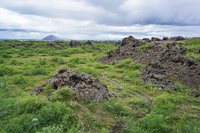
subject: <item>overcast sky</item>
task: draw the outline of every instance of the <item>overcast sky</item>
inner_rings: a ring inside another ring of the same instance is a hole
[[[127,36],[131,35],[137,38],[151,37],[153,36],[157,37],[172,36],[195,37],[200,36],[200,0],[0,0],[0,38],[17,39],[40,39],[50,34],[65,38],[76,39],[121,39]]]

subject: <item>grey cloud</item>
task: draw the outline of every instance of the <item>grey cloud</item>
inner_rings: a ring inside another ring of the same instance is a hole
[[[86,0],[87,2],[93,5],[98,7],[99,6],[106,10],[111,12],[114,13],[122,13],[123,11],[118,9],[120,8],[120,6],[125,2],[128,0],[111,0],[113,1],[105,0]]]
[[[17,1],[13,0],[9,1],[5,0],[2,0],[0,7],[15,11],[19,13],[24,14],[36,15],[54,18],[64,18],[78,20],[90,20],[95,22],[99,24],[118,26],[128,26],[136,24],[146,25],[150,24],[167,25],[200,25],[200,7],[199,9],[200,1],[198,0],[178,0],[174,1],[170,0],[154,0],[150,1],[146,0],[111,0],[113,1],[105,0],[75,0],[73,1],[69,0],[63,1],[63,0],[55,2],[55,0],[49,1],[45,0],[41,1],[26,0],[28,1],[20,0]]]
[[[52,33],[50,32],[43,31],[35,30],[27,29],[13,28],[0,28],[0,31],[4,31],[13,32],[26,32],[27,33],[32,32],[45,33]]]
[[[111,25],[128,26],[136,24],[146,25],[150,24],[165,25],[173,25],[182,26],[193,25],[199,26],[200,24],[200,13],[199,15],[200,10],[199,5],[200,5],[200,1],[196,0],[187,1],[185,0],[179,0],[175,1],[163,0],[162,1],[158,0],[154,0],[150,1],[146,0],[137,0],[133,1],[129,0],[124,3],[121,3],[120,8],[116,8],[118,12],[111,12],[114,14],[105,14],[96,18],[97,23],[109,25]],[[112,5],[111,8],[113,8]]]

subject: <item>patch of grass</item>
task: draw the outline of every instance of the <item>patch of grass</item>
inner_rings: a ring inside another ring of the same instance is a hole
[[[31,68],[27,68],[24,73],[24,75],[28,76],[32,76],[43,75],[47,75],[48,73],[46,69],[41,67],[42,68],[29,67]]]
[[[14,75],[12,79],[12,83],[14,84],[21,85],[21,88],[23,85],[23,89],[27,83],[27,80],[24,76],[20,75]]]
[[[140,52],[144,52],[149,45],[150,44],[146,44],[139,47],[140,48]]]
[[[149,109],[149,106],[146,100],[142,98],[140,99],[132,98],[134,99],[132,99],[128,102],[131,107],[134,107],[138,109],[144,108],[145,109]]]
[[[0,58],[0,64],[6,63],[5,62],[5,61],[1,56]]]
[[[114,98],[109,99],[111,100],[105,101],[104,100],[103,105],[108,112],[112,112],[114,114],[119,117],[124,116],[130,116],[131,112],[131,108],[126,106],[125,104],[120,101],[120,99]]]
[[[52,85],[50,89],[54,91],[53,95],[50,97],[50,100],[53,101],[65,101],[65,102],[69,101],[69,100],[72,96],[76,94],[76,93],[72,91],[69,87],[62,87],[61,89],[57,90],[53,90],[52,87]]]
[[[21,98],[17,101],[18,105],[17,103],[17,111],[16,109],[17,114],[32,113],[38,113],[38,111],[43,107],[47,105],[45,104],[48,104],[47,98],[45,97],[40,96],[40,97],[33,95],[32,96],[28,96]]]
[[[6,132],[11,132],[9,133],[14,132],[18,133],[27,132],[36,132],[37,130],[36,126],[38,126],[37,124],[32,121],[34,117],[35,119],[36,115],[32,114],[24,114],[22,115],[21,115],[18,117],[13,118],[9,120],[7,124],[4,125],[6,126],[4,126],[6,130]]]
[[[84,72],[91,75],[95,77],[97,77],[101,75],[101,71],[99,71],[93,68],[85,67],[79,67],[78,70],[82,72]]]
[[[48,83],[43,89],[44,89],[44,94],[49,94],[55,91],[55,88],[54,90],[53,85]]]
[[[24,63],[21,61],[16,60],[18,59],[12,59],[11,61],[11,65],[20,65]]]
[[[21,71],[16,68],[12,67],[13,66],[8,66],[4,64],[2,65],[0,65],[0,76],[8,75],[12,75],[20,73]]]
[[[129,119],[125,122],[127,123],[127,127],[122,130],[122,133],[130,132],[133,133],[131,132],[138,133],[166,133],[170,132],[170,128],[167,125],[165,121],[166,121],[164,117],[162,116],[164,115],[158,115],[154,113],[150,113],[152,114],[147,114],[146,117],[142,118],[137,121],[131,120],[133,119]]]
[[[55,57],[56,58],[52,58],[51,61],[52,62],[54,62],[60,64],[66,64],[66,62],[63,58],[59,58]]]
[[[73,57],[69,59],[67,63],[67,65],[71,67],[75,67],[77,63],[78,64],[87,64],[85,63],[90,62],[88,58],[86,57]]]
[[[54,124],[60,124],[63,120],[63,115],[64,117],[66,112],[67,113],[66,105],[65,103],[57,102],[53,102],[55,103],[50,103],[45,106],[42,107],[39,112],[38,116],[38,120],[39,120],[41,125],[46,126]]]
[[[125,68],[129,67],[130,63],[134,60],[130,58],[129,58],[127,59],[126,59],[122,61],[118,64],[115,66],[118,68]]]

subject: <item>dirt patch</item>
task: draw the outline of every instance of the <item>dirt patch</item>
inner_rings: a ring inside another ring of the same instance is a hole
[[[91,100],[96,99],[97,102],[102,102],[103,99],[107,99],[107,100],[114,96],[115,96],[115,94],[109,93],[108,90],[107,86],[105,84],[101,84],[100,80],[97,78],[94,79],[89,75],[85,73],[77,71],[78,70],[73,70],[69,72],[67,70],[69,69],[63,69],[59,70],[58,74],[54,75],[54,77],[45,82],[43,85],[36,88],[32,90],[31,94],[41,94],[44,92],[44,88],[47,84],[51,84],[55,90],[59,89],[65,86],[69,86],[72,90],[72,91],[76,92],[77,96],[78,96],[76,100],[81,100],[85,98],[90,98]]]
[[[106,64],[120,60],[125,60],[123,59],[131,58],[135,61],[139,61],[141,63],[146,64],[146,67],[140,70],[144,73],[142,74],[144,82],[150,82],[155,84],[161,89],[168,88],[172,88],[176,89],[175,82],[179,82],[192,88],[200,88],[200,64],[196,61],[190,57],[186,56],[186,51],[185,47],[187,44],[176,41],[170,41],[173,40],[181,40],[185,39],[181,37],[173,38],[165,38],[161,42],[161,39],[151,38],[154,40],[154,44],[146,44],[150,41],[147,39],[140,40],[130,36],[123,39],[120,47],[114,51],[112,50],[108,53],[106,57],[95,59],[100,61],[104,64]]]

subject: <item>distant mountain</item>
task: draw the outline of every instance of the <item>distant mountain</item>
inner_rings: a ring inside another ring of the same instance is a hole
[[[52,35],[51,35],[44,37],[42,40],[54,41],[59,40],[64,40],[68,41],[69,40],[73,40],[71,39],[66,38],[62,38]]]

